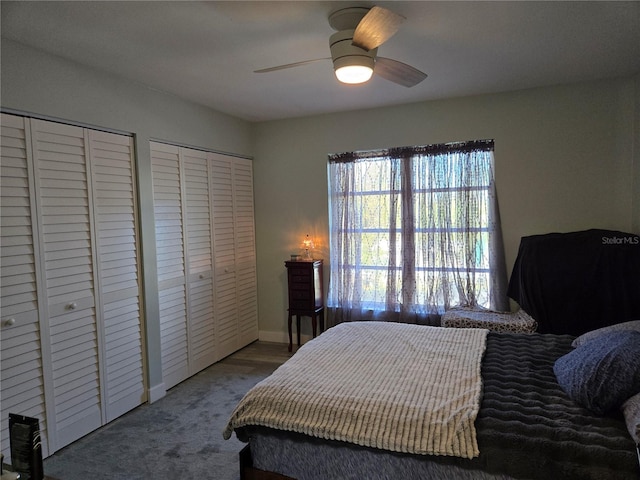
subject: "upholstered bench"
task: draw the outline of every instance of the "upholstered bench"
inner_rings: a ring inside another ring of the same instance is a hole
[[[537,328],[537,321],[521,309],[516,312],[499,312],[481,308],[459,307],[452,307],[442,316],[441,323],[442,327],[469,328],[484,328],[498,332],[525,333],[534,333]]]

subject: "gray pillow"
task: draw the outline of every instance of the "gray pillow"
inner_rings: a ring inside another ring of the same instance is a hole
[[[640,445],[640,391],[622,404],[622,411],[624,415],[628,430],[636,445]]]
[[[603,414],[615,408],[620,408],[624,402],[640,390],[640,332],[632,331],[615,331],[600,336],[582,345],[555,361],[554,370],[558,383],[572,400],[598,414]]]
[[[626,330],[632,330],[640,332],[640,320],[633,320],[635,321],[630,321],[616,324],[605,327],[587,332],[574,339],[572,345],[574,348],[579,346],[602,335],[615,331]]]

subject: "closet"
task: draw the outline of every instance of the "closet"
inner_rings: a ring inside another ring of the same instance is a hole
[[[210,154],[211,168],[212,201],[214,214],[213,218],[215,275],[214,283],[217,313],[218,345],[218,358],[222,358],[258,339],[257,282],[255,242],[252,161],[234,158],[218,154]]]
[[[156,237],[157,268],[160,315],[163,382],[166,388],[170,388],[206,367],[257,339],[258,331],[252,164],[250,160],[151,141],[151,157]]]
[[[8,413],[17,413],[40,419],[43,454],[47,456],[146,401],[142,315],[140,309],[139,260],[133,144],[129,136],[2,113],[1,124],[1,265],[2,336],[1,341],[2,451],[8,455]]]

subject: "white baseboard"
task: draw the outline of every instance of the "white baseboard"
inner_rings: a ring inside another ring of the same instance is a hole
[[[154,386],[148,389],[148,400],[150,404],[162,398],[166,395],[166,388],[164,382]]]

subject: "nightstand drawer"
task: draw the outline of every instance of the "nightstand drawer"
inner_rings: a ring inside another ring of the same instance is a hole
[[[292,300],[308,300],[314,298],[310,289],[296,289],[292,288],[290,294],[291,301]]]
[[[293,279],[294,278],[299,277],[310,277],[312,273],[312,269],[310,268],[291,268],[290,267],[289,272]]]
[[[311,284],[312,280],[312,279],[311,275],[295,275],[291,274],[290,281],[292,285],[299,284],[307,284],[305,285]]]

